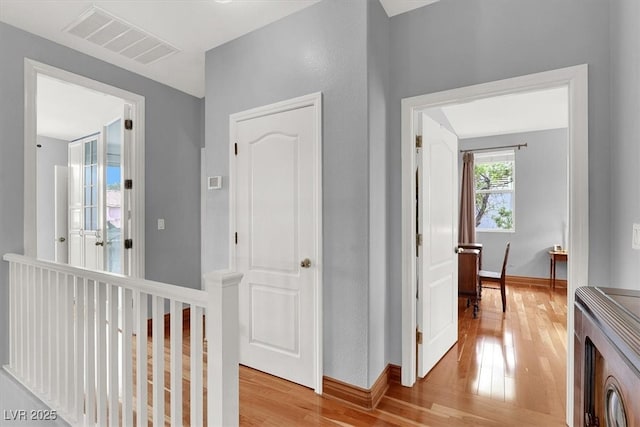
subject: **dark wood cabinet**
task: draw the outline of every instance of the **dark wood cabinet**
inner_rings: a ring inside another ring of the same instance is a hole
[[[477,316],[480,287],[479,280],[479,274],[480,251],[476,249],[459,249],[458,256],[458,295],[461,297],[467,297],[468,305],[473,302],[474,317]]]
[[[574,415],[574,425],[578,427],[611,426],[611,427],[640,426],[640,291],[607,288],[583,287],[576,291],[574,333],[575,354]]]

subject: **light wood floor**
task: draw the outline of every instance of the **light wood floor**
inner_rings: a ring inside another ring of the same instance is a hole
[[[566,289],[551,290],[537,286],[510,286],[507,290],[507,312],[502,314],[499,291],[484,290],[477,320],[472,318],[472,309],[467,307],[464,299],[459,299],[459,341],[429,374],[411,389],[393,383],[374,411],[365,411],[341,402],[317,396],[312,390],[245,367],[240,367],[240,424],[246,426],[298,426],[302,425],[351,426],[564,426],[566,366]],[[183,388],[188,394],[189,380],[185,374]],[[188,408],[184,408],[184,423],[188,425]],[[188,340],[185,332],[185,355],[188,355]]]

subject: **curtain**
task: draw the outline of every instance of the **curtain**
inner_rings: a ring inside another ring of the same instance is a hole
[[[463,154],[463,166],[461,188],[460,217],[459,224],[459,243],[475,243],[476,236],[475,233],[475,196],[474,173],[474,155],[471,151]]]

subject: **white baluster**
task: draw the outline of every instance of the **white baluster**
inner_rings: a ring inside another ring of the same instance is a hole
[[[54,285],[53,289],[55,293],[54,299],[55,299],[54,307],[58,307],[55,311],[55,320],[53,333],[55,345],[53,355],[54,356],[53,363],[54,374],[53,377],[53,384],[55,388],[54,395],[54,401],[59,404],[62,402],[62,382],[64,378],[61,367],[63,359],[62,352],[63,345],[62,342],[62,321],[64,301],[62,294],[64,291],[61,283],[64,278],[64,273],[54,273]]]
[[[47,286],[49,299],[48,300],[50,308],[48,312],[47,321],[48,351],[47,380],[48,384],[47,391],[50,400],[54,401],[55,392],[56,388],[55,383],[55,348],[56,344],[55,331],[56,326],[55,322],[56,316],[56,308],[55,304],[57,296],[56,290],[54,287],[55,282],[54,273],[50,269],[47,273]]]
[[[41,301],[42,301],[40,314],[42,335],[41,340],[42,347],[41,350],[40,364],[39,368],[41,373],[41,390],[44,395],[48,394],[50,390],[49,375],[48,371],[49,365],[49,324],[48,326],[49,312],[51,309],[50,303],[49,276],[49,269],[42,269],[41,284]]]
[[[164,331],[164,298],[155,296],[152,299],[152,347],[153,353],[152,357],[153,369],[153,425],[163,427],[164,425]]]
[[[171,299],[170,308],[170,319],[171,365],[170,369],[171,375],[171,426],[177,427],[182,425],[182,405],[183,401],[182,384],[183,368],[182,364],[183,350],[183,312],[182,303]]]
[[[27,314],[28,312],[27,321],[28,328],[27,337],[27,349],[28,353],[27,374],[28,384],[33,387],[35,382],[35,322],[33,314],[35,310],[35,288],[34,284],[35,280],[35,267],[29,265],[28,270],[28,277],[27,286],[28,290],[27,305]]]
[[[122,291],[123,300],[122,305],[123,314],[122,312],[122,359],[121,363],[122,369],[122,420],[123,426],[133,426],[133,363],[132,350],[133,328],[133,304],[132,291],[124,288]]]
[[[99,426],[107,426],[107,362],[106,317],[106,284],[98,281],[97,286],[97,305],[96,310],[97,318],[96,322],[97,328],[96,336],[97,340],[96,345],[97,367],[97,376],[96,380],[97,396],[96,408],[97,412],[97,422]]]
[[[16,363],[17,343],[16,339],[17,335],[17,312],[16,277],[16,266],[15,262],[10,262],[10,268],[9,291],[10,300],[9,304],[10,310],[10,341],[9,339],[10,347],[10,360],[9,365],[11,370],[16,371]]]
[[[64,360],[66,377],[65,378],[65,412],[70,415],[73,411],[74,397],[74,369],[73,365],[74,357],[74,297],[75,277],[72,275],[67,275],[67,279],[65,284],[66,292],[65,323],[65,352]]]
[[[85,302],[87,317],[86,315],[85,334],[85,412],[85,425],[95,425],[96,394],[95,381],[95,330],[96,328],[94,307],[95,305],[95,282],[91,280],[87,281]]]
[[[148,414],[147,410],[148,398],[148,391],[147,387],[148,383],[147,353],[148,323],[148,295],[141,292],[137,292],[137,326],[138,330],[136,347],[137,351],[137,365],[136,369],[137,383],[136,404],[137,422],[137,426],[147,426]]]
[[[208,393],[207,412],[209,425],[237,426],[239,422],[239,389],[238,352],[238,286],[242,278],[242,274],[222,271],[209,273],[204,276],[205,288],[209,297],[206,316],[206,324],[208,344],[207,349],[207,389]]]
[[[190,321],[191,349],[190,360],[191,369],[190,376],[190,383],[191,425],[202,425],[204,421],[203,418],[203,312],[202,308],[192,304],[190,307],[191,316]]]
[[[34,346],[33,371],[32,385],[34,389],[40,391],[42,383],[41,378],[40,360],[39,355],[42,355],[41,340],[41,315],[42,311],[41,288],[41,278],[42,272],[41,268],[35,267],[33,273],[33,299],[32,303],[34,308],[32,315],[33,327],[33,342]]]
[[[83,419],[84,411],[84,405],[85,391],[84,387],[85,365],[84,353],[85,347],[84,337],[86,324],[85,311],[85,291],[87,283],[85,279],[78,277],[76,281],[75,332],[74,360],[75,364],[74,392],[75,402],[74,407],[76,420],[79,421]]]
[[[109,322],[108,329],[108,381],[109,419],[109,425],[117,427],[119,424],[119,368],[118,363],[119,357],[118,334],[119,336],[118,323],[118,288],[112,285],[108,285],[108,291]]]

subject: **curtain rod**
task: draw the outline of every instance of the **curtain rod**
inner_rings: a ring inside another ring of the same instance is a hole
[[[525,144],[517,144],[513,145],[499,146],[483,148],[476,149],[460,150],[460,153],[472,152],[476,152],[492,150],[507,148],[516,148],[519,150],[523,147],[527,147],[527,143],[523,143]]]

